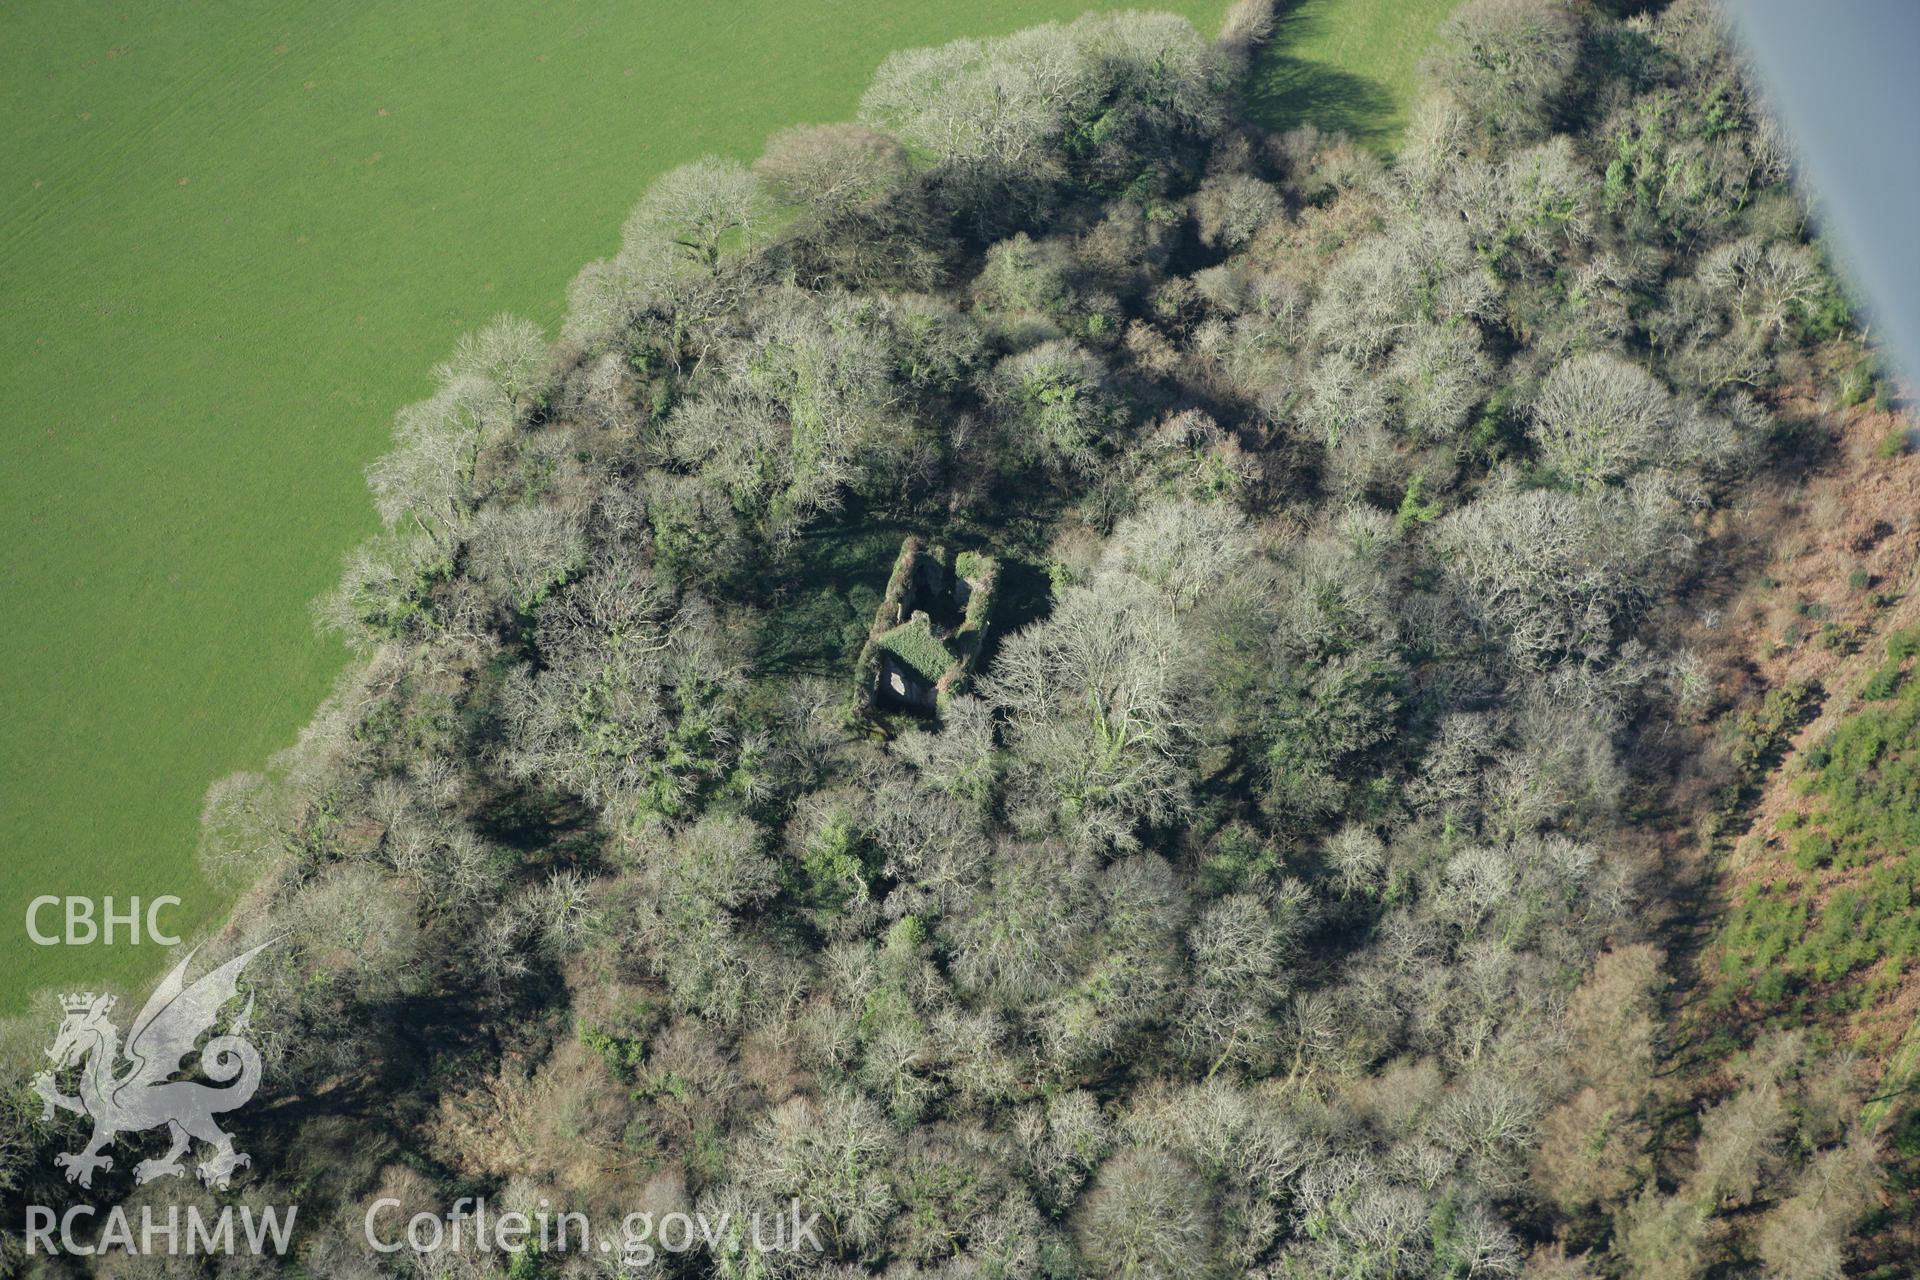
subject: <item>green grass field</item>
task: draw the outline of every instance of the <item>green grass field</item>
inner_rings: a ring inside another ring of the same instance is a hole
[[[1280,132],[1308,121],[1328,129],[1343,129],[1375,147],[1390,149],[1406,121],[1408,104],[1415,90],[1418,62],[1432,41],[1440,23],[1459,0],[1303,0],[1281,15],[1271,43],[1259,62],[1251,94],[1252,115],[1266,127]]]
[[[973,0],[931,7],[894,0],[740,1],[726,11],[656,0],[495,5],[317,0],[264,7],[218,0],[188,7],[25,0],[0,16],[7,128],[0,150],[0,273],[9,294],[0,323],[0,402],[8,407],[0,474],[0,528],[11,551],[0,651],[0,922],[1,1014],[48,987],[136,982],[157,968],[155,948],[37,948],[24,937],[24,906],[36,894],[181,895],[185,925],[207,923],[223,905],[192,871],[198,805],[208,782],[286,746],[344,660],[339,648],[312,635],[305,607],[333,578],[340,553],[374,526],[360,471],[384,446],[395,407],[428,391],[428,370],[461,331],[509,308],[552,326],[573,271],[613,248],[625,211],[655,173],[707,151],[751,157],[772,128],[849,117],[871,71],[888,50],[1075,16],[1089,0]],[[1387,138],[1414,60],[1444,1],[1314,0],[1289,19],[1261,75],[1260,108],[1271,123],[1314,117]],[[1158,0],[1211,32],[1226,0]]]

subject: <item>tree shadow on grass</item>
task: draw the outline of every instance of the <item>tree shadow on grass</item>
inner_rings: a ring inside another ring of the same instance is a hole
[[[1326,19],[1310,9],[1296,5],[1278,18],[1271,38],[1257,56],[1250,75],[1246,99],[1248,115],[1257,125],[1278,134],[1308,123],[1326,131],[1340,131],[1367,145],[1381,145],[1393,136],[1397,103],[1383,83],[1296,55],[1295,48],[1318,33]]]

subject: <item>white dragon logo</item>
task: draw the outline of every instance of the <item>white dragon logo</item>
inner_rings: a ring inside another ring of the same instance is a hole
[[[201,1050],[200,1068],[210,1081],[236,1081],[222,1087],[172,1079],[203,1033],[213,1029],[221,1008],[236,996],[238,976],[267,943],[245,952],[186,986],[184,977],[192,951],[161,981],[131,1026],[123,1055],[116,1026],[106,1017],[116,1001],[111,995],[72,995],[60,997],[65,1017],[49,1056],[55,1066],[34,1076],[33,1087],[45,1101],[44,1118],[51,1119],[56,1107],[91,1117],[96,1128],[83,1151],[56,1155],[54,1164],[65,1169],[68,1180],[89,1188],[95,1169],[112,1170],[112,1157],[101,1153],[120,1134],[167,1125],[172,1145],[162,1158],[141,1161],[134,1169],[136,1183],[186,1173],[180,1159],[193,1139],[214,1147],[210,1158],[196,1165],[199,1176],[208,1186],[227,1188],[233,1171],[250,1163],[249,1155],[234,1150],[233,1138],[214,1123],[214,1116],[243,1106],[254,1094],[261,1078],[261,1059],[255,1047],[242,1037],[253,1009],[251,998],[222,1034],[214,1035]],[[77,1097],[60,1093],[55,1074],[83,1063]],[[123,1074],[116,1074],[122,1056],[132,1064]]]

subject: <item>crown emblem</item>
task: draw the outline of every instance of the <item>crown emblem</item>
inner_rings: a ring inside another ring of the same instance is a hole
[[[91,992],[62,995],[60,1000],[63,1010],[69,1013],[85,1011],[92,1007],[96,999],[102,999],[102,1012],[110,1008],[113,1002],[113,997],[109,996],[102,998]]]

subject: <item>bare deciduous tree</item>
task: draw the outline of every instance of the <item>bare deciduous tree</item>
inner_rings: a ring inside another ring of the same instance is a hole
[[[1857,1132],[1846,1143],[1818,1153],[1793,1182],[1791,1194],[1767,1214],[1756,1234],[1757,1248],[1770,1276],[1782,1280],[1839,1280],[1845,1273],[1849,1254],[1848,1243],[1856,1221],[1876,1204],[1883,1175],[1879,1155],[1871,1139]]]
[[[1431,216],[1398,222],[1339,256],[1331,266],[1309,314],[1309,333],[1322,345],[1357,361],[1370,362],[1404,339],[1420,323],[1452,324],[1491,319],[1498,311],[1498,297],[1462,221],[1456,217]]]
[[[894,52],[881,65],[859,107],[862,121],[888,128],[910,146],[931,153],[942,165],[959,201],[982,221],[997,222],[1045,206],[1071,167],[1092,171],[1109,181],[1136,175],[1149,149],[1173,154],[1220,119],[1226,71],[1221,55],[1184,21],[1165,14],[1089,14],[1068,25],[1048,24],[994,40],[960,40],[941,47]],[[1097,140],[1088,126],[1100,122]]]
[[[1457,98],[1480,129],[1498,141],[1525,140],[1550,132],[1554,110],[1579,57],[1581,26],[1573,12],[1558,0],[1474,0],[1454,12],[1441,27],[1439,50],[1423,64],[1426,75]]]
[[[991,395],[1007,420],[1008,443],[1015,453],[1065,469],[1086,470],[1092,466],[1102,439],[1113,425],[1114,407],[1108,388],[1108,369],[1099,356],[1068,339],[1054,339],[1002,360],[995,370]]]
[[[1186,660],[1187,642],[1169,603],[1147,584],[1129,574],[1108,571],[1087,586],[1069,588],[1046,621],[1005,640],[983,694],[1006,709],[1017,768],[1031,778],[1035,802],[1046,806],[1075,840],[1087,846],[1133,843],[1135,823],[1166,821],[1186,805],[1186,781],[1179,763],[1190,740],[1193,687]]]
[[[1637,612],[1655,588],[1659,575],[1684,548],[1676,505],[1660,485],[1645,485],[1578,495],[1546,490],[1492,493],[1436,524],[1436,544],[1482,617],[1503,635],[1511,652],[1525,664],[1545,666],[1568,655],[1604,654],[1614,643],[1619,625]]]
[[[1579,355],[1555,368],[1547,377],[1534,407],[1532,433],[1547,463],[1568,479],[1583,485],[1602,485],[1623,479],[1659,456],[1672,442],[1681,412],[1666,389],[1641,366],[1608,352]]]
[[[1479,332],[1473,325],[1436,326],[1424,325],[1414,330],[1395,352],[1386,370],[1395,394],[1395,413],[1404,431],[1416,441],[1441,443],[1455,440],[1468,421],[1469,415],[1484,397],[1493,368],[1482,350]]]
[[[370,649],[385,641],[418,632],[430,619],[423,601],[430,580],[447,568],[445,552],[424,534],[405,535],[395,534],[369,540],[348,553],[340,583],[313,604],[314,621],[324,630],[340,633],[355,648]]]
[[[1281,210],[1280,197],[1273,187],[1248,174],[1232,173],[1212,178],[1202,184],[1193,197],[1194,214],[1203,243],[1225,250],[1237,249],[1249,242],[1265,221]]]
[[[537,399],[547,380],[549,357],[547,340],[537,324],[510,313],[501,313],[480,329],[460,336],[449,359],[436,368],[435,375],[446,386],[471,378],[486,382],[498,399],[500,413],[510,421]]]
[[[1257,1068],[1272,1061],[1279,1039],[1279,1024],[1272,1014],[1290,987],[1284,967],[1291,950],[1291,932],[1268,904],[1252,894],[1234,894],[1209,905],[1188,933],[1187,944],[1192,959],[1190,986],[1176,1021],[1176,1038],[1181,1050],[1212,1073],[1229,1064]]]
[[[622,255],[644,260],[665,250],[675,252],[710,272],[717,268],[723,243],[733,234],[751,236],[766,218],[765,200],[756,176],[742,164],[713,157],[705,157],[668,171],[655,181],[631,213],[622,231]]]
[[[443,543],[462,526],[474,500],[473,479],[483,449],[502,438],[512,423],[496,385],[475,374],[463,373],[448,377],[432,397],[402,409],[396,418],[394,450],[371,463],[365,472],[381,517],[390,528],[404,521]]]
[[[849,124],[792,127],[771,136],[754,167],[780,198],[812,207],[829,217],[841,215],[875,203],[896,191],[911,173],[904,146],[890,134],[861,125]]]
[[[1244,516],[1228,505],[1176,499],[1157,503],[1116,525],[1104,561],[1159,588],[1176,609],[1191,610],[1227,578],[1246,571],[1254,552],[1252,532]]]
[[[874,1242],[897,1207],[894,1192],[884,1171],[886,1162],[896,1150],[899,1142],[879,1108],[861,1095],[831,1094],[817,1100],[798,1095],[768,1112],[756,1131],[749,1159],[743,1161],[743,1170],[755,1185],[778,1195],[798,1197],[805,1209],[818,1211],[825,1220],[829,1236],[836,1244],[857,1249]]]
[[[1104,1163],[1075,1213],[1074,1230],[1079,1252],[1097,1275],[1157,1280],[1196,1280],[1210,1273],[1214,1228],[1206,1193],[1191,1169],[1172,1153],[1153,1147],[1130,1147]]]
[[[545,665],[538,672],[518,671],[509,683],[505,710],[510,732],[504,762],[516,776],[549,778],[598,806],[642,802],[671,810],[688,787],[726,751],[729,733],[716,699],[739,678],[702,605],[675,604],[648,571],[631,563],[603,565],[540,607],[538,634]]]
[[[548,505],[527,505],[504,510],[488,509],[477,516],[468,533],[468,557],[474,578],[516,610],[531,610],[553,589],[583,568],[587,557],[586,541],[577,522]]]

